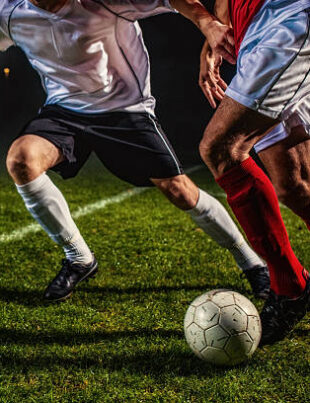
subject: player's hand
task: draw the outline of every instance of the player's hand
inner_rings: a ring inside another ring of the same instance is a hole
[[[224,97],[227,86],[225,82],[221,77],[220,73],[220,69],[222,62],[222,57],[214,54],[214,53],[206,41],[201,52],[200,63],[199,86],[200,86],[204,94],[208,100],[212,108],[217,108],[216,100],[221,101]]]
[[[203,20],[199,22],[199,27],[202,32],[206,37],[210,47],[215,54],[220,56],[232,64],[236,64],[236,57],[234,36],[233,29],[230,27],[221,23],[221,22],[215,19],[210,20]]]

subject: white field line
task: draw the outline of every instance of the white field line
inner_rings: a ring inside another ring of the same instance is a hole
[[[112,204],[122,203],[121,202],[134,196],[143,193],[151,188],[136,188],[131,189],[127,190],[109,198],[103,199],[94,203],[89,204],[83,207],[78,208],[77,210],[72,213],[72,217],[75,219],[91,214],[99,210],[101,210]],[[10,233],[6,233],[0,234],[0,244],[21,240],[30,234],[34,234],[38,232],[43,228],[38,224],[34,223],[21,228],[20,228]],[[185,172],[188,174],[195,172],[203,168],[203,165],[198,165],[190,168]]]

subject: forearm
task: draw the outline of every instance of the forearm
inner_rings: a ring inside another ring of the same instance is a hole
[[[215,5],[214,3],[214,8],[213,13],[214,11],[214,16],[222,23],[228,26],[231,26],[231,20],[230,18],[228,0],[216,0]],[[206,39],[205,44],[202,50],[202,57],[206,54],[210,47],[208,43],[208,39]]]
[[[214,14],[219,21],[226,25],[231,26],[231,22],[229,10],[228,0],[216,0],[214,7]]]
[[[204,26],[216,19],[203,5],[199,0],[170,0],[171,5],[185,17],[189,19],[200,29]]]
[[[233,31],[231,27],[222,23],[212,14],[206,10],[202,3],[198,0],[170,0],[171,5],[176,9],[184,16],[191,20],[200,30],[206,38],[213,52],[222,57],[230,63],[235,64],[236,60]],[[228,0],[225,0],[218,10],[223,14],[224,6],[228,8]],[[224,14],[228,12],[224,12]]]

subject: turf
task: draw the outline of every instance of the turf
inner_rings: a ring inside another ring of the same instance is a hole
[[[230,255],[218,247],[195,226],[187,215],[174,208],[154,188],[113,205],[77,220],[82,233],[95,252],[100,264],[100,272],[94,280],[81,284],[71,299],[61,304],[45,305],[41,298],[45,287],[58,270],[62,253],[43,232],[29,235],[19,241],[0,244],[1,272],[0,295],[1,306],[0,329],[0,402],[7,402],[271,402],[309,402],[310,382],[309,316],[302,321],[289,338],[273,346],[260,349],[249,363],[232,369],[214,368],[196,358],[188,348],[183,336],[182,323],[188,304],[197,296],[207,290],[221,287],[232,288],[244,294],[261,308],[261,303],[252,298],[248,284],[243,280]],[[65,182],[54,176],[55,181],[64,193],[73,211],[92,202],[113,196],[129,188],[129,185],[116,179],[102,168],[97,162],[92,162],[76,179]],[[7,176],[3,173],[0,178],[0,234],[9,233],[33,222]],[[294,248],[306,266],[310,267],[308,232],[303,223],[287,210],[283,208],[283,215],[289,230]],[[219,196],[224,204],[225,199],[204,168],[190,175],[201,187]]]

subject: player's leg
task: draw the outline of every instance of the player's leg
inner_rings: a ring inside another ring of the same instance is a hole
[[[66,200],[60,191],[53,183],[46,173],[46,171],[63,161],[64,157],[60,149],[44,138],[34,135],[25,135],[14,141],[8,153],[7,162],[8,171],[15,183],[18,191],[23,199],[28,210],[55,242],[63,247],[67,259],[76,263],[88,264],[93,260],[92,255],[71,216]]]
[[[226,96],[206,129],[200,148],[201,156],[212,172],[218,183],[226,192],[228,201],[254,249],[267,262],[270,273],[271,287],[273,300],[268,300],[263,311],[263,343],[271,342],[282,337],[281,331],[288,331],[306,312],[308,293],[305,298],[304,292],[309,283],[307,274],[293,252],[288,237],[281,215],[277,197],[274,189],[269,179],[250,157],[249,153],[254,144],[266,134],[278,122],[246,107]],[[296,299],[295,309],[291,307],[291,300]],[[280,315],[282,323],[277,323],[276,315]]]
[[[66,200],[60,191],[46,174],[47,170],[64,161],[64,156],[60,146],[56,146],[53,142],[39,135],[26,135],[17,139],[10,148],[7,159],[8,170],[16,184],[19,193],[23,199],[28,210],[34,218],[54,241],[63,248],[66,256],[62,270],[45,292],[45,298],[51,300],[59,300],[68,298],[77,282],[95,273],[97,269],[97,262],[79,231],[71,216]]]
[[[183,172],[182,168],[172,148],[159,123],[155,117],[144,113],[120,113],[116,112],[105,116],[91,117],[88,126],[90,130],[90,136],[94,151],[107,168],[118,177],[136,186],[149,186],[155,184],[169,199],[173,203],[182,210],[187,210],[189,214],[200,227],[220,245],[229,249],[234,256],[239,266],[245,273],[252,286],[254,292],[261,297],[265,297],[269,290],[269,278],[265,263],[255,254],[247,244],[231,218],[224,208],[218,201],[196,186]]]
[[[257,297],[266,298],[269,292],[269,278],[268,271],[264,263],[249,246],[226,210],[220,202],[206,192],[199,188],[185,175],[179,175],[171,178],[157,179],[152,179],[152,181],[157,187],[175,206],[188,213],[195,223],[220,246],[230,251],[238,265],[248,279],[252,287],[254,293]]]
[[[268,172],[277,194],[280,201],[292,210],[296,214],[303,219],[310,230],[310,140],[309,136],[305,131],[303,126],[297,126],[292,129],[290,135],[281,141],[265,149],[260,150],[258,154]],[[283,126],[282,130],[285,130]]]

